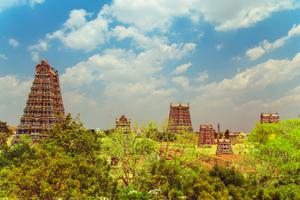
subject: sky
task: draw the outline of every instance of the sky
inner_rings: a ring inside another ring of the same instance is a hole
[[[116,0],[112,1],[106,0],[0,0],[0,120],[5,121],[12,125],[18,125],[34,76],[35,65],[42,59],[47,59],[50,64],[59,71],[65,110],[74,115],[80,114],[80,118],[88,128],[113,128],[116,118],[123,114],[129,117],[136,125],[141,126],[153,121],[160,125],[165,124],[168,118],[170,103],[189,103],[194,131],[198,130],[200,124],[221,124],[221,128],[236,131],[250,131],[258,121],[261,112],[270,112],[279,113],[281,119],[297,118],[300,113],[300,0],[294,0],[177,0]]]

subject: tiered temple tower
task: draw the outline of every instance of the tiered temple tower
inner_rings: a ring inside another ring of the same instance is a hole
[[[232,146],[231,144],[231,140],[229,138],[229,130],[226,130],[225,135],[224,133],[224,138],[222,139],[218,139],[217,142],[217,146],[216,155],[227,154],[233,154]]]
[[[214,137],[216,131],[214,129],[212,125],[208,124],[209,125],[200,125],[199,136],[199,141],[198,146],[206,145],[210,145],[208,146],[215,144]]]
[[[171,133],[175,133],[177,132],[184,131],[193,132],[192,124],[190,114],[190,108],[189,104],[172,104],[171,102],[170,107],[170,111],[168,125],[167,131]]]
[[[58,71],[51,67],[46,60],[42,60],[36,67],[35,78],[25,107],[23,116],[21,117],[20,124],[17,129],[17,134],[28,134],[41,133],[48,130],[54,124],[60,122],[63,118],[65,114],[59,81],[59,76]]]
[[[131,121],[128,119],[127,119],[125,115],[123,115],[118,119],[116,119],[116,129],[119,130],[123,132],[130,132],[131,128]]]
[[[261,113],[260,118],[260,123],[278,123],[279,121],[279,117],[278,113]]]

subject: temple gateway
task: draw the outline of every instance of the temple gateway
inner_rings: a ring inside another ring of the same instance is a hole
[[[63,118],[65,114],[61,92],[60,88],[59,77],[58,71],[53,68],[46,60],[42,60],[41,63],[37,64],[36,67],[35,77],[28,98],[24,112],[23,116],[21,117],[20,124],[17,129],[17,134],[30,134],[41,133],[46,131],[50,129],[51,125],[60,122]]]
[[[192,124],[190,114],[190,108],[189,104],[172,104],[171,102],[170,107],[170,111],[168,125],[167,131],[171,133],[174,133],[182,131],[193,132]]]

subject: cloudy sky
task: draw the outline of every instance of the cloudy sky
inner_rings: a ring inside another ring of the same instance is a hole
[[[294,118],[300,114],[300,0],[294,0],[178,0],[91,0],[87,1],[81,0],[66,1],[58,0],[0,0],[0,120],[7,121],[11,124],[17,125],[25,104],[33,79],[35,66],[42,58],[46,58],[60,73],[64,102],[67,112],[79,114],[88,128],[113,128],[115,118],[122,114],[128,115],[132,120],[140,125],[153,121],[162,124],[166,121],[170,102],[189,102],[191,106],[191,113],[194,129],[198,130],[199,124],[220,122],[223,129],[250,131],[259,118],[260,112],[278,112],[282,119]]]

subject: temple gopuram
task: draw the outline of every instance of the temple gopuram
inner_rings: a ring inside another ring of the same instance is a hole
[[[20,124],[17,129],[17,134],[36,134],[44,132],[50,129],[51,125],[59,122],[63,119],[65,114],[61,92],[60,88],[59,77],[58,71],[53,68],[46,60],[42,60],[36,67],[35,77],[28,98],[24,112],[23,116],[21,117]]]
[[[122,132],[125,132],[126,133],[131,131],[131,121],[128,119],[127,118],[125,115],[123,115],[118,119],[116,119],[116,130],[118,130]]]
[[[4,122],[0,121],[0,133],[9,133],[9,129],[6,122]]]
[[[171,133],[174,133],[182,131],[193,132],[192,124],[190,114],[190,108],[189,104],[172,104],[171,102],[170,107],[169,119],[168,124],[167,131]]]
[[[214,144],[215,144],[215,132],[216,132],[211,124],[207,124],[209,125],[200,125],[199,134],[199,139],[198,146],[201,146],[206,145],[210,146]]]
[[[278,123],[279,121],[279,117],[278,113],[261,113],[260,118],[260,123]]]
[[[225,134],[224,135],[225,138],[221,139],[218,139],[217,142],[217,146],[216,155],[229,154],[233,154],[232,146],[231,144],[231,140],[229,138],[229,130],[226,130]]]

